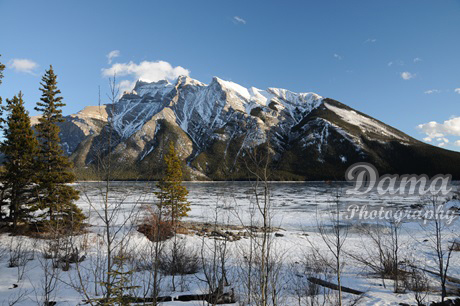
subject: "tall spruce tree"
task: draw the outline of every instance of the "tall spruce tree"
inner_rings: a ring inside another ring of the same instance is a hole
[[[4,127],[3,126],[4,120],[2,114],[3,116],[3,107],[1,107],[2,101],[2,97],[0,97],[0,128]],[[5,65],[0,62],[0,85],[2,84],[2,80],[4,76],[3,74],[4,68],[5,70]],[[1,54],[0,56],[1,58]]]
[[[79,199],[79,194],[77,190],[68,184],[75,181],[75,176],[71,171],[72,165],[68,158],[64,155],[60,145],[59,128],[58,123],[64,121],[61,108],[65,105],[62,101],[61,93],[57,86],[57,77],[54,72],[52,66],[46,72],[42,79],[41,86],[42,96],[34,109],[42,113],[38,124],[35,126],[39,143],[39,151],[37,157],[37,187],[38,207],[44,211],[48,216],[51,223],[59,223],[62,225],[74,226],[83,223],[84,215],[74,202]]]
[[[188,191],[185,186],[182,185],[183,178],[181,162],[175,150],[173,143],[169,143],[168,151],[164,157],[164,174],[157,184],[159,191],[154,193],[160,200],[158,204],[159,208],[166,211],[166,215],[170,217],[171,222],[175,225],[183,217],[187,216],[188,211],[190,211],[190,204],[187,200]]]
[[[9,216],[13,224],[13,230],[16,230],[19,222],[29,222],[30,214],[34,209],[34,187],[33,183],[34,173],[34,161],[38,148],[38,144],[33,131],[31,127],[30,118],[24,106],[22,92],[19,95],[10,100],[6,100],[5,110],[7,113],[6,123],[4,127],[4,141],[0,146],[0,150],[4,155],[4,170],[1,176],[3,200],[9,205]]]
[[[3,208],[6,204],[6,203],[3,198],[3,190],[4,189],[0,190],[0,221],[4,218]],[[3,110],[4,108],[2,104],[2,99],[0,96],[0,131],[4,130],[3,129],[4,121],[3,114]],[[0,85],[2,84],[3,74],[4,68],[5,70],[5,65],[0,62]],[[1,54],[0,56],[1,58]]]
[[[3,130],[5,122],[4,118],[3,117],[4,110],[5,108],[2,104],[2,98],[0,95],[0,130]],[[5,65],[0,62],[0,85],[1,85],[3,80],[2,80],[4,76],[3,74],[4,68],[5,70]],[[0,56],[1,58],[1,54]],[[1,211],[0,213],[1,215]]]

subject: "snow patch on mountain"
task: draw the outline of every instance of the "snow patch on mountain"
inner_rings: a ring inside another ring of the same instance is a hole
[[[162,98],[171,91],[174,87],[175,86],[168,81],[166,80],[161,80],[157,82],[146,82],[139,80],[138,79],[132,93],[141,96],[148,95],[154,97],[158,94],[160,98]]]
[[[349,110],[341,108],[331,105],[327,103],[323,103],[327,108],[335,113],[339,116],[346,122],[354,125],[359,127],[363,132],[371,132],[389,137],[398,139],[403,140],[407,140],[399,135],[391,131],[385,126],[377,121],[367,117],[359,114],[353,110]]]

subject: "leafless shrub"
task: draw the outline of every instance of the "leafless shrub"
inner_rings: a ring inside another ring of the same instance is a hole
[[[29,293],[29,290],[25,290],[23,287],[19,286],[14,293],[8,296],[8,300],[3,302],[2,301],[2,305],[6,305],[11,306],[22,303],[25,299],[26,300]]]
[[[413,294],[418,306],[425,305],[425,300],[427,296],[430,289],[429,280],[424,271],[412,267],[410,272],[405,279],[405,285],[408,290],[412,291]]]
[[[404,291],[405,275],[405,271],[401,269],[401,265],[405,260],[401,258],[400,251],[402,247],[400,236],[401,232],[401,223],[394,220],[389,220],[389,222],[382,224],[378,223],[374,225],[361,225],[359,228],[360,233],[364,238],[362,246],[363,252],[358,253],[350,252],[347,255],[363,265],[381,278],[382,284],[386,288],[385,280],[389,279],[393,280],[393,290],[400,293]]]
[[[320,293],[320,289],[318,285],[309,281],[308,279],[309,275],[305,273],[305,267],[300,263],[294,263],[290,265],[289,270],[291,279],[290,282],[290,290],[292,295],[296,297],[297,302],[299,306],[305,305],[309,305],[314,306],[319,304],[317,301],[317,297]]]
[[[29,250],[26,246],[26,242],[24,238],[19,236],[13,236],[10,240],[8,248],[9,257],[8,258],[8,268],[17,268],[17,282],[22,280],[26,271],[27,264],[29,261],[34,259],[34,250]]]
[[[61,271],[56,263],[58,258],[53,258],[47,259],[43,257],[39,257],[38,259],[43,273],[40,282],[38,283],[38,287],[39,288],[35,287],[36,302],[42,305],[51,305],[55,298],[58,290]]]
[[[154,242],[158,242],[167,240],[174,236],[174,230],[172,222],[169,220],[163,220],[161,214],[158,210],[151,206],[145,208],[146,213],[141,222],[138,228],[138,231],[145,235],[150,241]]]
[[[200,279],[206,283],[206,284],[209,295],[208,302],[214,305],[223,302],[225,296],[227,296],[225,288],[230,285],[228,277],[228,270],[229,244],[231,237],[228,235],[220,232],[220,226],[229,224],[228,204],[225,198],[218,195],[215,206],[213,208],[212,214],[208,230],[212,233],[218,233],[222,235],[211,236],[215,238],[206,237],[206,235],[202,235],[202,239],[200,251],[201,261],[201,266],[203,271],[204,279]]]
[[[160,256],[159,265],[160,270],[167,275],[180,275],[193,274],[199,272],[200,262],[200,258],[195,249],[191,247],[186,244],[185,240],[181,239],[177,239],[177,241],[168,246],[165,250]]]
[[[306,287],[300,288],[296,287],[298,291],[296,295],[301,304],[298,305],[311,305],[309,306],[323,305],[328,301],[337,303],[333,290],[319,285],[314,280],[322,280],[330,283],[336,276],[335,269],[335,262],[332,258],[325,256],[316,248],[312,248],[310,253],[306,254],[303,258],[297,265],[297,279],[301,278],[301,284],[304,283]]]
[[[56,267],[58,267],[64,271],[68,271],[70,269],[71,265],[72,264],[79,263],[85,260],[86,256],[87,255],[81,255],[78,248],[75,247],[70,250],[64,254],[60,256],[59,257],[57,261],[55,261]]]
[[[459,252],[460,250],[460,240],[456,240],[452,241],[452,248],[451,246],[452,251]]]

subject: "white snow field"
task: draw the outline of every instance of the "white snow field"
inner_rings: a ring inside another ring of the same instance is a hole
[[[321,256],[332,259],[332,254],[324,242],[318,230],[319,225],[327,227],[330,223],[329,214],[334,196],[338,189],[321,182],[289,183],[270,183],[272,216],[272,225],[280,228],[273,235],[272,252],[278,254],[282,261],[279,279],[280,305],[299,305],[296,284],[307,284],[302,263],[316,249]],[[370,236],[363,234],[362,229],[372,229],[381,234],[390,234],[389,223],[384,220],[343,220],[342,224],[348,229],[343,249],[342,286],[364,292],[357,305],[397,305],[401,303],[415,304],[414,293],[409,290],[401,293],[393,293],[393,282],[389,279],[383,280],[356,258],[373,256],[377,251]],[[46,260],[43,256],[45,241],[26,237],[1,234],[0,239],[0,304],[5,305],[33,305],[42,304]],[[254,200],[251,182],[192,182],[184,184],[188,187],[191,210],[185,221],[213,222],[217,213],[218,223],[250,226],[250,207]],[[135,229],[145,211],[141,208],[155,203],[154,183],[138,182],[117,182],[112,184],[109,201],[109,210],[120,204],[121,210],[114,215],[112,230],[121,230],[115,241],[124,243],[130,252],[145,259],[151,242]],[[76,245],[81,245],[80,254],[85,256],[80,268],[89,295],[95,297],[98,284],[94,282],[94,268],[98,260],[104,259],[103,242],[104,227],[98,214],[102,212],[100,192],[101,183],[90,182],[75,184],[82,192],[78,204],[89,217],[89,233],[74,238]],[[406,221],[401,224],[399,240],[399,257],[402,266],[414,265],[429,271],[438,271],[432,242],[434,233],[430,224],[426,225],[419,221]],[[363,196],[350,196],[345,194],[339,199],[342,217],[346,216],[348,206],[352,204],[362,205],[367,204],[369,208],[393,210],[407,209],[414,211],[418,209],[415,205],[423,202],[420,196],[381,196],[374,192]],[[68,271],[59,271],[55,290],[50,295],[57,305],[83,305],[85,297],[75,288],[78,283],[76,267],[73,263]],[[226,290],[234,289],[236,297],[244,300],[240,274],[242,255],[249,246],[250,239],[244,237],[240,240],[228,242],[228,259],[227,263],[229,286]],[[175,292],[171,292],[171,276],[163,277],[160,296],[207,293],[202,270],[195,274],[176,277],[177,287]],[[178,236],[190,251],[201,254],[201,245],[211,245],[214,240],[194,234]],[[135,289],[137,297],[144,295],[150,275],[142,269],[135,269],[133,260],[128,265],[133,270],[132,283],[141,287]],[[439,279],[436,275],[424,273],[432,289],[427,295],[425,302],[440,301]],[[456,219],[443,229],[443,241],[445,245],[457,239],[460,228],[460,221]],[[453,251],[448,274],[452,278],[460,278],[460,251]],[[325,298],[324,292],[331,298],[325,304],[331,304],[336,295],[336,290],[321,291],[317,297],[320,302]],[[18,267],[8,267],[11,259],[18,252],[25,255]],[[208,305],[201,301],[185,302],[172,301],[163,305]],[[344,293],[344,306],[356,302],[357,295]],[[448,204],[452,211],[460,206],[459,201],[451,200]],[[331,282],[336,284],[336,276],[331,274],[324,277]],[[460,285],[448,281],[449,289]],[[345,191],[346,184],[341,184],[341,193]],[[301,305],[307,305],[304,298]],[[205,256],[210,256],[209,252],[205,252]]]

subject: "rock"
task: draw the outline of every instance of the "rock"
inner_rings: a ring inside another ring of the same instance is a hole
[[[454,300],[448,299],[443,302],[433,302],[429,305],[432,306],[460,306],[460,298],[458,298]]]
[[[219,230],[214,230],[216,231],[212,231],[210,235],[210,236],[227,238],[228,236],[224,233]]]
[[[13,284],[13,287],[11,288],[8,289],[14,289],[18,287],[18,284]]]

